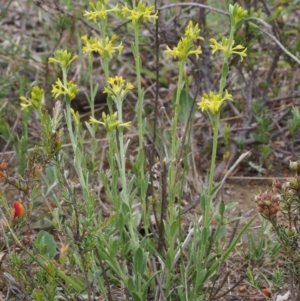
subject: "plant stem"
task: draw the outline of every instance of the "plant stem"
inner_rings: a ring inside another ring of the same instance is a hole
[[[65,96],[66,104],[66,109],[65,114],[68,132],[69,136],[71,140],[72,147],[74,154],[74,165],[81,185],[83,193],[84,199],[88,201],[89,200],[91,199],[87,181],[84,179],[89,175],[84,175],[83,172],[81,164],[82,164],[82,149],[80,149],[80,144],[77,140],[78,134],[79,134],[77,130],[75,132],[73,129],[71,115],[71,108],[70,104],[71,102],[68,95]],[[63,76],[63,84],[66,88],[67,86],[67,72],[66,68],[62,68]]]
[[[178,140],[177,137],[177,131],[178,119],[180,108],[179,102],[182,89],[183,85],[183,74],[185,61],[180,61],[179,66],[179,72],[177,88],[176,98],[175,102],[174,115],[172,122],[172,130],[171,137],[172,141],[171,150],[170,175],[169,182],[169,197],[170,219],[170,225],[174,220],[174,211],[175,191],[175,187],[176,161],[177,145],[176,145]]]
[[[209,174],[208,191],[209,196],[208,200],[208,204],[206,206],[206,210],[204,216],[204,225],[208,225],[208,221],[209,211],[211,206],[211,202],[213,185],[213,181],[215,169],[216,161],[216,157],[218,141],[219,124],[220,118],[220,110],[212,117],[214,117],[213,128],[213,146],[212,153],[210,170]],[[235,30],[235,26],[231,26],[230,34],[228,42],[228,47],[226,53],[224,54],[224,58],[222,71],[222,75],[220,81],[219,89],[219,93],[222,99],[223,91],[224,89],[226,84],[226,80],[228,73],[229,68],[228,67],[228,61],[230,54],[231,46],[233,39]]]
[[[216,158],[218,142],[219,125],[220,119],[220,114],[221,108],[215,115],[212,115],[213,137],[213,143],[211,161],[209,176],[208,185],[208,189],[205,196],[203,196],[203,203],[202,208],[204,208],[203,219],[203,224],[201,232],[201,239],[200,237],[201,244],[200,249],[199,256],[197,260],[197,267],[198,271],[196,277],[196,285],[199,285],[200,278],[200,274],[202,271],[203,262],[205,254],[208,244],[208,239],[210,236],[210,223],[209,216],[213,195],[213,182],[216,162]],[[233,40],[235,28],[231,23],[230,35],[229,37],[227,50],[224,54],[224,58],[223,62],[222,73],[219,86],[219,94],[222,100],[223,91],[225,87],[229,68],[228,67],[228,60],[230,55],[231,47]],[[198,293],[198,287],[195,287],[193,292],[195,299]]]
[[[121,197],[121,202],[125,202],[129,208],[133,207],[132,206],[130,199],[130,192],[127,188],[126,171],[126,150],[124,146],[124,142],[123,129],[122,127],[118,127],[119,147],[119,157],[117,161],[119,166],[119,171],[121,179],[122,190]],[[134,247],[134,251],[138,246],[138,238],[135,231],[134,232],[133,224],[132,213],[130,213],[127,218],[128,218],[128,222],[127,225],[131,238]],[[122,110],[123,99],[118,99],[115,101],[116,105],[118,114],[118,119],[120,123],[123,123]]]
[[[145,231],[148,236],[149,223],[147,211],[147,207],[146,199],[147,189],[148,183],[145,183],[145,172],[144,168],[145,162],[145,158],[143,144],[145,128],[145,122],[143,118],[143,113],[144,95],[141,83],[141,68],[142,70],[141,62],[139,54],[139,27],[135,25],[134,30],[135,41],[133,49],[134,51],[134,55],[136,68],[136,72],[138,95],[137,115],[138,122],[139,144],[139,148],[137,161],[139,162],[139,173],[138,177],[139,181],[140,197],[142,205],[142,215],[144,226]],[[135,7],[135,0],[132,6]]]
[[[180,61],[179,66],[179,72],[177,88],[176,98],[175,102],[174,115],[172,122],[172,128],[171,137],[172,141],[171,150],[171,159],[169,173],[169,199],[168,197],[169,203],[168,205],[169,209],[169,222],[170,228],[174,228],[172,226],[176,219],[175,212],[175,208],[176,184],[175,178],[176,174],[176,165],[177,141],[178,141],[177,136],[177,131],[178,119],[180,108],[179,102],[182,89],[183,85],[183,79],[184,67],[185,61]],[[176,233],[171,233],[170,237],[168,237],[169,245],[169,253],[171,261],[172,262],[174,258],[174,247],[175,243]],[[170,269],[167,270],[166,285],[166,295],[168,296],[170,288],[171,282],[171,278],[173,271]]]
[[[124,145],[123,128],[119,127],[118,129],[119,145],[119,150],[120,148],[119,154],[119,158],[120,166],[119,166],[121,181],[122,187],[122,191],[123,191],[126,204],[130,205],[129,202],[127,187],[126,177],[125,160],[126,159]],[[121,123],[123,122],[122,113],[122,100],[117,100],[116,103],[118,115],[118,119]]]

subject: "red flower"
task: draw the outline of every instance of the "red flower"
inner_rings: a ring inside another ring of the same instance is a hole
[[[14,215],[13,220],[14,220],[18,217],[19,217],[23,216],[25,211],[24,207],[20,201],[16,201],[13,203],[14,211]]]

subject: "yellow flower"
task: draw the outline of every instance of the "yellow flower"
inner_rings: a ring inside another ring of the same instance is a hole
[[[87,20],[92,20],[96,23],[97,23],[97,19],[105,19],[107,18],[107,14],[111,12],[119,12],[118,3],[114,8],[110,9],[106,9],[107,1],[102,0],[97,2],[96,7],[94,3],[90,2],[89,4],[91,11],[85,11],[84,16]]]
[[[221,44],[219,43],[214,39],[210,39],[211,44],[210,46],[212,49],[212,54],[213,54],[218,50],[222,51],[225,54],[223,55],[228,57],[233,54],[238,54],[240,57],[241,61],[243,61],[243,57],[246,57],[247,55],[246,53],[247,49],[241,45],[236,45],[238,46],[233,47],[235,41],[233,39],[231,45],[229,45],[229,41],[228,38],[224,37],[222,37],[222,42]]]
[[[67,87],[65,87],[59,78],[58,78],[55,83],[55,84],[52,85],[52,90],[51,92],[54,98],[56,98],[60,96],[61,95],[68,95],[70,99],[70,100],[74,99],[78,91],[77,86],[77,85],[72,82],[74,81],[70,81],[67,83]]]
[[[200,30],[197,23],[194,27],[192,21],[189,21],[189,22],[184,35],[185,37],[192,41],[195,41],[199,39],[199,40],[203,40],[204,39],[200,37]]]
[[[155,14],[151,14],[155,7],[153,6],[147,7],[146,4],[141,1],[140,1],[136,8],[131,10],[128,8],[126,2],[122,9],[122,14],[124,18],[126,18],[131,21],[133,25],[139,25],[144,22],[147,22],[148,20],[152,20],[154,24],[155,20],[158,18],[158,14],[157,10]]]
[[[95,117],[90,116],[89,121],[90,124],[100,124],[105,126],[105,123],[97,120],[98,119],[93,118]]]
[[[99,124],[104,125],[104,126],[109,133],[118,127],[120,123],[117,119],[117,112],[113,113],[115,114],[108,115],[107,116],[105,112],[103,112],[102,115],[103,122],[99,121],[92,117],[90,117],[89,122],[90,123],[95,123]]]
[[[115,114],[108,114],[107,116],[105,112],[102,112],[102,118],[103,122],[96,119],[90,116],[89,123],[94,123],[103,125],[106,128],[107,132],[110,132],[114,130],[119,127],[129,129],[131,124],[131,122],[123,123],[118,120],[117,119],[117,112],[113,113]]]
[[[200,102],[198,102],[198,108],[203,111],[206,110],[210,111],[212,114],[216,114],[219,110],[221,106],[225,100],[229,100],[233,101],[231,93],[230,95],[226,89],[225,91],[225,95],[222,99],[220,94],[214,94],[213,92],[209,92],[209,94],[204,93],[202,98]]]
[[[229,8],[229,13],[232,26],[237,26],[239,22],[243,20],[248,14],[248,11],[243,9],[236,3],[237,4],[231,5],[230,3]]]
[[[167,45],[167,50],[163,51],[167,54],[168,57],[173,56],[174,60],[175,59],[178,57],[179,60],[186,60],[189,55],[195,54],[196,58],[198,59],[200,54],[202,53],[201,47],[199,45],[196,49],[192,50],[191,49],[193,45],[192,44],[187,38],[182,38],[178,43],[177,47],[173,47],[173,49],[170,49]]]
[[[128,122],[120,124],[120,126],[129,130],[131,126],[131,121]]]
[[[20,97],[21,103],[21,110],[29,111],[27,110],[31,107],[32,107],[37,110],[39,110],[41,106],[42,103],[44,103],[44,90],[36,86],[34,86],[31,91],[31,99],[28,99],[23,96]]]
[[[68,69],[72,62],[76,60],[78,58],[76,55],[72,57],[72,54],[66,50],[57,50],[54,55],[56,57],[54,58],[49,58],[48,62],[51,63],[57,63],[62,67],[60,68]]]
[[[21,110],[28,111],[28,110],[32,105],[31,101],[26,98],[23,96],[20,97],[21,103]]]
[[[104,42],[99,41],[97,38],[88,38],[87,35],[80,37],[85,45],[82,49],[84,53],[98,52],[102,57],[107,58],[112,58],[112,57],[117,50],[120,54],[121,53],[123,49],[122,42],[117,46],[113,46],[113,42],[117,39],[117,35],[113,35],[110,40],[109,37],[106,37]]]
[[[124,77],[115,76],[117,77],[110,77],[107,81],[107,87],[105,87],[103,93],[107,93],[109,95],[113,98],[117,98],[116,97],[123,99],[125,98],[129,91],[133,89],[133,85],[131,83],[127,82],[122,78]]]
[[[173,47],[173,49],[170,49],[167,45],[166,49],[167,48],[164,52],[166,53],[168,57],[171,56],[175,59],[177,58],[181,61],[186,61],[187,57],[193,54],[195,55],[198,60],[199,56],[202,52],[201,48],[199,45],[196,49],[192,49],[194,48],[194,42],[198,40],[203,40],[203,38],[199,36],[200,32],[200,30],[197,23],[194,27],[192,21],[190,21],[185,32],[184,37],[181,38],[176,47]]]
[[[53,97],[56,98],[62,94],[65,94],[63,84],[59,78],[58,78],[55,83],[55,84],[52,85],[52,90],[51,92]]]
[[[80,119],[79,112],[77,111],[75,112],[71,107],[71,110],[70,110],[73,117],[73,118],[75,125],[76,126],[78,127],[80,123]]]

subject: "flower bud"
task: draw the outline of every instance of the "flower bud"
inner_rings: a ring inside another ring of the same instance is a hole
[[[33,175],[35,178],[39,176],[41,173],[43,169],[43,167],[39,164],[38,164],[34,167],[33,174]]]
[[[13,221],[17,220],[15,219],[24,215],[25,211],[23,204],[18,200],[13,203],[13,212],[12,221]]]
[[[277,212],[280,210],[280,206],[279,202],[281,197],[280,198],[280,194],[275,193],[271,191],[267,190],[266,192],[263,192],[259,194],[259,195],[255,197],[255,201],[257,206],[258,212],[264,216],[265,218],[269,220],[275,217],[276,217]]]
[[[297,161],[290,161],[289,165],[290,169],[297,171],[298,171],[299,167],[299,165]]]

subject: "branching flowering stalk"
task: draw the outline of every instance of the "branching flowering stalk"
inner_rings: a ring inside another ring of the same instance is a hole
[[[80,183],[83,190],[83,195],[85,200],[90,200],[92,199],[88,185],[87,177],[88,179],[89,175],[87,174],[83,174],[82,165],[83,157],[79,150],[80,146],[80,143],[78,143],[79,135],[79,115],[75,112],[71,110],[71,101],[77,93],[77,86],[71,81],[67,81],[67,74],[71,64],[77,59],[77,56],[72,56],[72,54],[66,50],[59,50],[55,52],[55,57],[49,59],[49,63],[56,63],[60,66],[62,70],[63,80],[58,79],[54,85],[52,85],[52,94],[56,99],[60,96],[64,96],[66,107],[65,116],[69,135],[74,153],[74,165],[79,178]],[[73,128],[72,121],[73,116],[75,123],[75,128]],[[91,212],[91,206],[88,211]]]
[[[139,149],[137,161],[139,165],[139,173],[138,178],[140,182],[136,184],[139,186],[140,191],[140,195],[143,211],[142,211],[144,227],[147,235],[149,227],[149,222],[147,216],[146,210],[147,206],[146,202],[147,184],[145,178],[144,164],[145,160],[144,153],[144,144],[143,146],[145,127],[145,122],[143,117],[144,99],[144,92],[142,88],[141,80],[142,62],[141,64],[139,45],[140,45],[139,38],[139,28],[142,23],[149,21],[155,22],[158,17],[158,12],[150,13],[154,10],[154,6],[147,7],[147,5],[141,1],[136,6],[136,1],[134,0],[132,2],[132,9],[128,8],[126,2],[121,11],[123,17],[131,21],[134,29],[134,43],[132,47],[133,52],[135,61],[136,71],[136,75],[138,95],[137,114],[139,137]]]
[[[220,116],[220,111],[225,100],[232,100],[232,97],[226,89],[224,94],[224,90],[229,69],[228,62],[230,56],[234,54],[240,54],[241,62],[246,55],[246,48],[240,45],[234,46],[234,36],[237,26],[247,15],[247,11],[243,10],[239,5],[235,4],[236,5],[229,5],[230,23],[230,31],[229,40],[225,37],[222,38],[222,44],[218,43],[215,39],[210,39],[212,51],[213,55],[217,51],[221,51],[223,54],[223,65],[218,94],[211,92],[204,94],[200,102],[197,103],[200,110],[208,112],[213,128],[213,144],[207,192],[201,197],[201,205],[203,213],[203,225],[201,231],[201,241],[200,250],[196,261],[197,269],[195,282],[196,284],[193,289],[193,299],[196,300],[199,293],[199,287],[202,287],[201,277],[204,277],[202,273],[206,270],[203,266],[203,260],[208,248],[210,233],[210,222],[209,215],[211,207],[211,201],[218,187],[219,186],[213,187],[213,181],[214,175],[218,140],[218,136]],[[219,264],[220,262],[215,263]]]
[[[208,94],[204,94],[201,100],[198,104],[199,108],[203,111],[208,111],[213,127],[213,145],[209,177],[208,188],[209,200],[212,196],[214,171],[215,171],[216,154],[217,150],[218,135],[220,115],[220,111],[225,100],[232,100],[232,96],[225,89],[225,95],[223,96],[226,80],[229,70],[228,61],[230,56],[234,54],[239,54],[241,62],[246,55],[246,48],[241,45],[234,46],[234,35],[237,27],[240,23],[247,15],[247,11],[243,10],[238,4],[233,5],[229,5],[230,25],[230,33],[229,38],[223,37],[221,45],[214,39],[210,39],[212,51],[212,54],[220,50],[223,54],[223,65],[218,94],[211,92]],[[208,221],[210,206],[210,199],[205,206],[204,219],[204,225],[208,225]]]
[[[126,178],[126,165],[125,167],[126,159],[126,144],[124,144],[124,140],[123,131],[130,128],[131,122],[123,123],[122,108],[123,102],[129,92],[129,91],[133,89],[133,85],[131,83],[127,82],[121,77],[116,76],[115,78],[108,78],[107,85],[104,89],[104,93],[108,94],[111,97],[115,104],[118,111],[111,115],[107,115],[104,113],[102,113],[102,120],[104,121],[99,121],[92,117],[90,117],[89,123],[97,123],[103,125],[106,129],[108,134],[115,133],[109,136],[110,150],[115,148],[115,152],[111,153],[110,154],[112,160],[115,159],[117,163],[122,186],[122,191],[120,197],[117,198],[118,202],[115,209],[119,210],[124,202],[130,209],[132,206],[130,196],[130,191],[128,190],[128,186]],[[133,243],[136,244],[138,239],[133,228],[134,223],[132,221],[132,214],[128,214],[129,221],[127,224]],[[117,143],[113,142],[116,136],[115,134],[117,130],[118,132],[118,142],[119,150],[117,147]]]
[[[201,53],[201,47],[199,46],[195,48],[194,44],[199,40],[204,40],[200,35],[200,30],[197,25],[199,24],[193,25],[192,21],[190,21],[185,32],[184,37],[182,37],[177,46],[170,50],[169,46],[165,52],[167,55],[179,60],[179,73],[177,87],[177,91],[174,110],[174,116],[172,122],[172,130],[171,137],[172,141],[171,150],[171,159],[169,171],[169,197],[168,195],[169,205],[168,203],[170,217],[169,218],[169,225],[172,226],[175,222],[176,218],[175,213],[175,208],[176,182],[175,178],[176,170],[176,154],[178,149],[177,128],[179,114],[180,108],[179,102],[181,93],[184,85],[183,79],[184,73],[184,67],[187,60],[188,56],[195,55],[197,59]],[[169,252],[172,262],[174,257],[174,252],[176,233],[171,233],[169,240]],[[168,290],[170,289],[171,273],[171,269],[168,269],[167,274],[166,290],[168,296]]]
[[[122,77],[116,77],[112,78],[108,78],[107,87],[104,88],[104,91],[115,103],[118,111],[111,114],[102,113],[102,121],[98,120],[91,116],[89,120],[90,124],[99,124],[104,126],[107,132],[109,148],[108,146],[108,157],[111,167],[112,172],[118,169],[121,180],[123,192],[126,204],[130,205],[129,204],[128,193],[127,189],[126,176],[125,164],[126,152],[124,148],[124,144],[123,129],[130,129],[131,122],[122,123],[122,104],[125,98],[129,91],[133,88],[132,84],[128,83],[125,84],[125,82]],[[114,209],[117,213],[120,209],[122,204],[115,190],[111,191],[113,192],[112,198]],[[116,134],[117,130],[118,132],[119,143],[117,143],[116,138]],[[117,161],[118,166],[114,165]]]
[[[201,47],[199,46],[194,50],[194,43],[198,40],[203,40],[203,38],[199,36],[200,30],[198,27],[198,24],[194,26],[191,20],[186,30],[184,37],[179,41],[178,45],[171,50],[168,46],[165,52],[168,56],[173,56],[174,59],[179,58],[179,66],[178,87],[176,96],[174,112],[174,116],[172,122],[172,131],[171,138],[172,136],[171,155],[171,162],[169,183],[170,193],[169,202],[170,210],[170,223],[174,221],[174,210],[175,192],[174,188],[175,184],[175,163],[177,149],[176,148],[177,135],[176,132],[180,107],[179,103],[180,95],[184,85],[183,79],[184,73],[184,68],[187,58],[191,55],[195,55],[197,59],[201,53]]]
[[[91,54],[93,52],[97,52],[101,57],[101,63],[105,76],[106,82],[109,77],[109,59],[117,52],[120,54],[123,49],[122,43],[115,45],[115,42],[117,38],[117,35],[113,35],[110,39],[106,34],[107,24],[107,20],[108,14],[112,13],[116,14],[120,12],[120,9],[118,8],[118,4],[113,8],[108,9],[108,0],[102,0],[98,1],[96,5],[91,2],[89,3],[90,11],[85,11],[84,16],[87,20],[91,20],[98,25],[99,31],[101,36],[99,41],[97,38],[88,38],[87,35],[81,37],[84,44],[83,48],[83,52]],[[109,113],[113,115],[113,111],[112,104],[113,104],[112,100],[108,97],[107,101],[109,109]]]
[[[57,98],[62,95],[65,99],[66,103],[66,111],[65,118],[66,116],[67,125],[71,141],[73,149],[76,149],[77,142],[75,139],[71,119],[71,108],[70,104],[72,99],[74,99],[77,93],[77,86],[71,81],[67,82],[67,74],[71,63],[77,59],[77,56],[72,56],[72,54],[66,50],[59,50],[54,54],[55,58],[49,58],[49,63],[56,63],[62,68],[63,82],[59,79],[56,80],[55,84],[52,85],[52,90],[51,92],[54,98]]]
[[[108,94],[113,100],[117,108],[117,112],[113,114],[108,116],[104,113],[102,116],[103,122],[97,122],[103,124],[108,132],[113,131],[117,129],[119,134],[119,157],[115,159],[117,159],[118,166],[121,179],[123,196],[124,199],[121,201],[125,201],[127,205],[130,205],[129,202],[127,187],[126,178],[125,159],[126,157],[124,145],[123,129],[125,128],[130,129],[130,122],[123,123],[122,110],[122,105],[125,98],[129,91],[133,88],[132,84],[128,83],[127,82],[125,86],[125,82],[122,77],[117,76],[114,78],[109,78],[107,87],[104,89],[104,93]],[[95,122],[95,119],[90,118],[91,123]]]
[[[106,35],[107,24],[107,20],[108,14],[116,14],[120,11],[117,4],[114,8],[108,8],[108,0],[102,0],[98,1],[96,5],[90,1],[89,5],[90,11],[85,11],[84,16],[87,20],[91,20],[96,23],[99,29],[100,35],[100,39],[92,37],[85,35],[81,37],[84,45],[82,49],[83,49],[83,53],[89,53],[90,83],[90,93],[93,98],[95,94],[94,90],[95,90],[93,82],[92,73],[93,56],[91,55],[94,51],[100,55],[102,68],[105,76],[105,80],[107,81],[109,77],[109,60],[116,54],[120,54],[123,49],[122,42],[118,44],[116,41],[117,39],[117,35],[113,35],[111,38]],[[95,152],[97,144],[95,137],[95,132],[97,128],[95,122],[90,130],[92,137],[92,142],[91,147]],[[107,102],[109,110],[109,114],[113,116],[113,102],[110,96],[107,97]],[[91,109],[92,117],[95,118],[94,111],[94,99],[91,99]],[[115,170],[115,164],[114,160],[110,162],[112,170]]]

